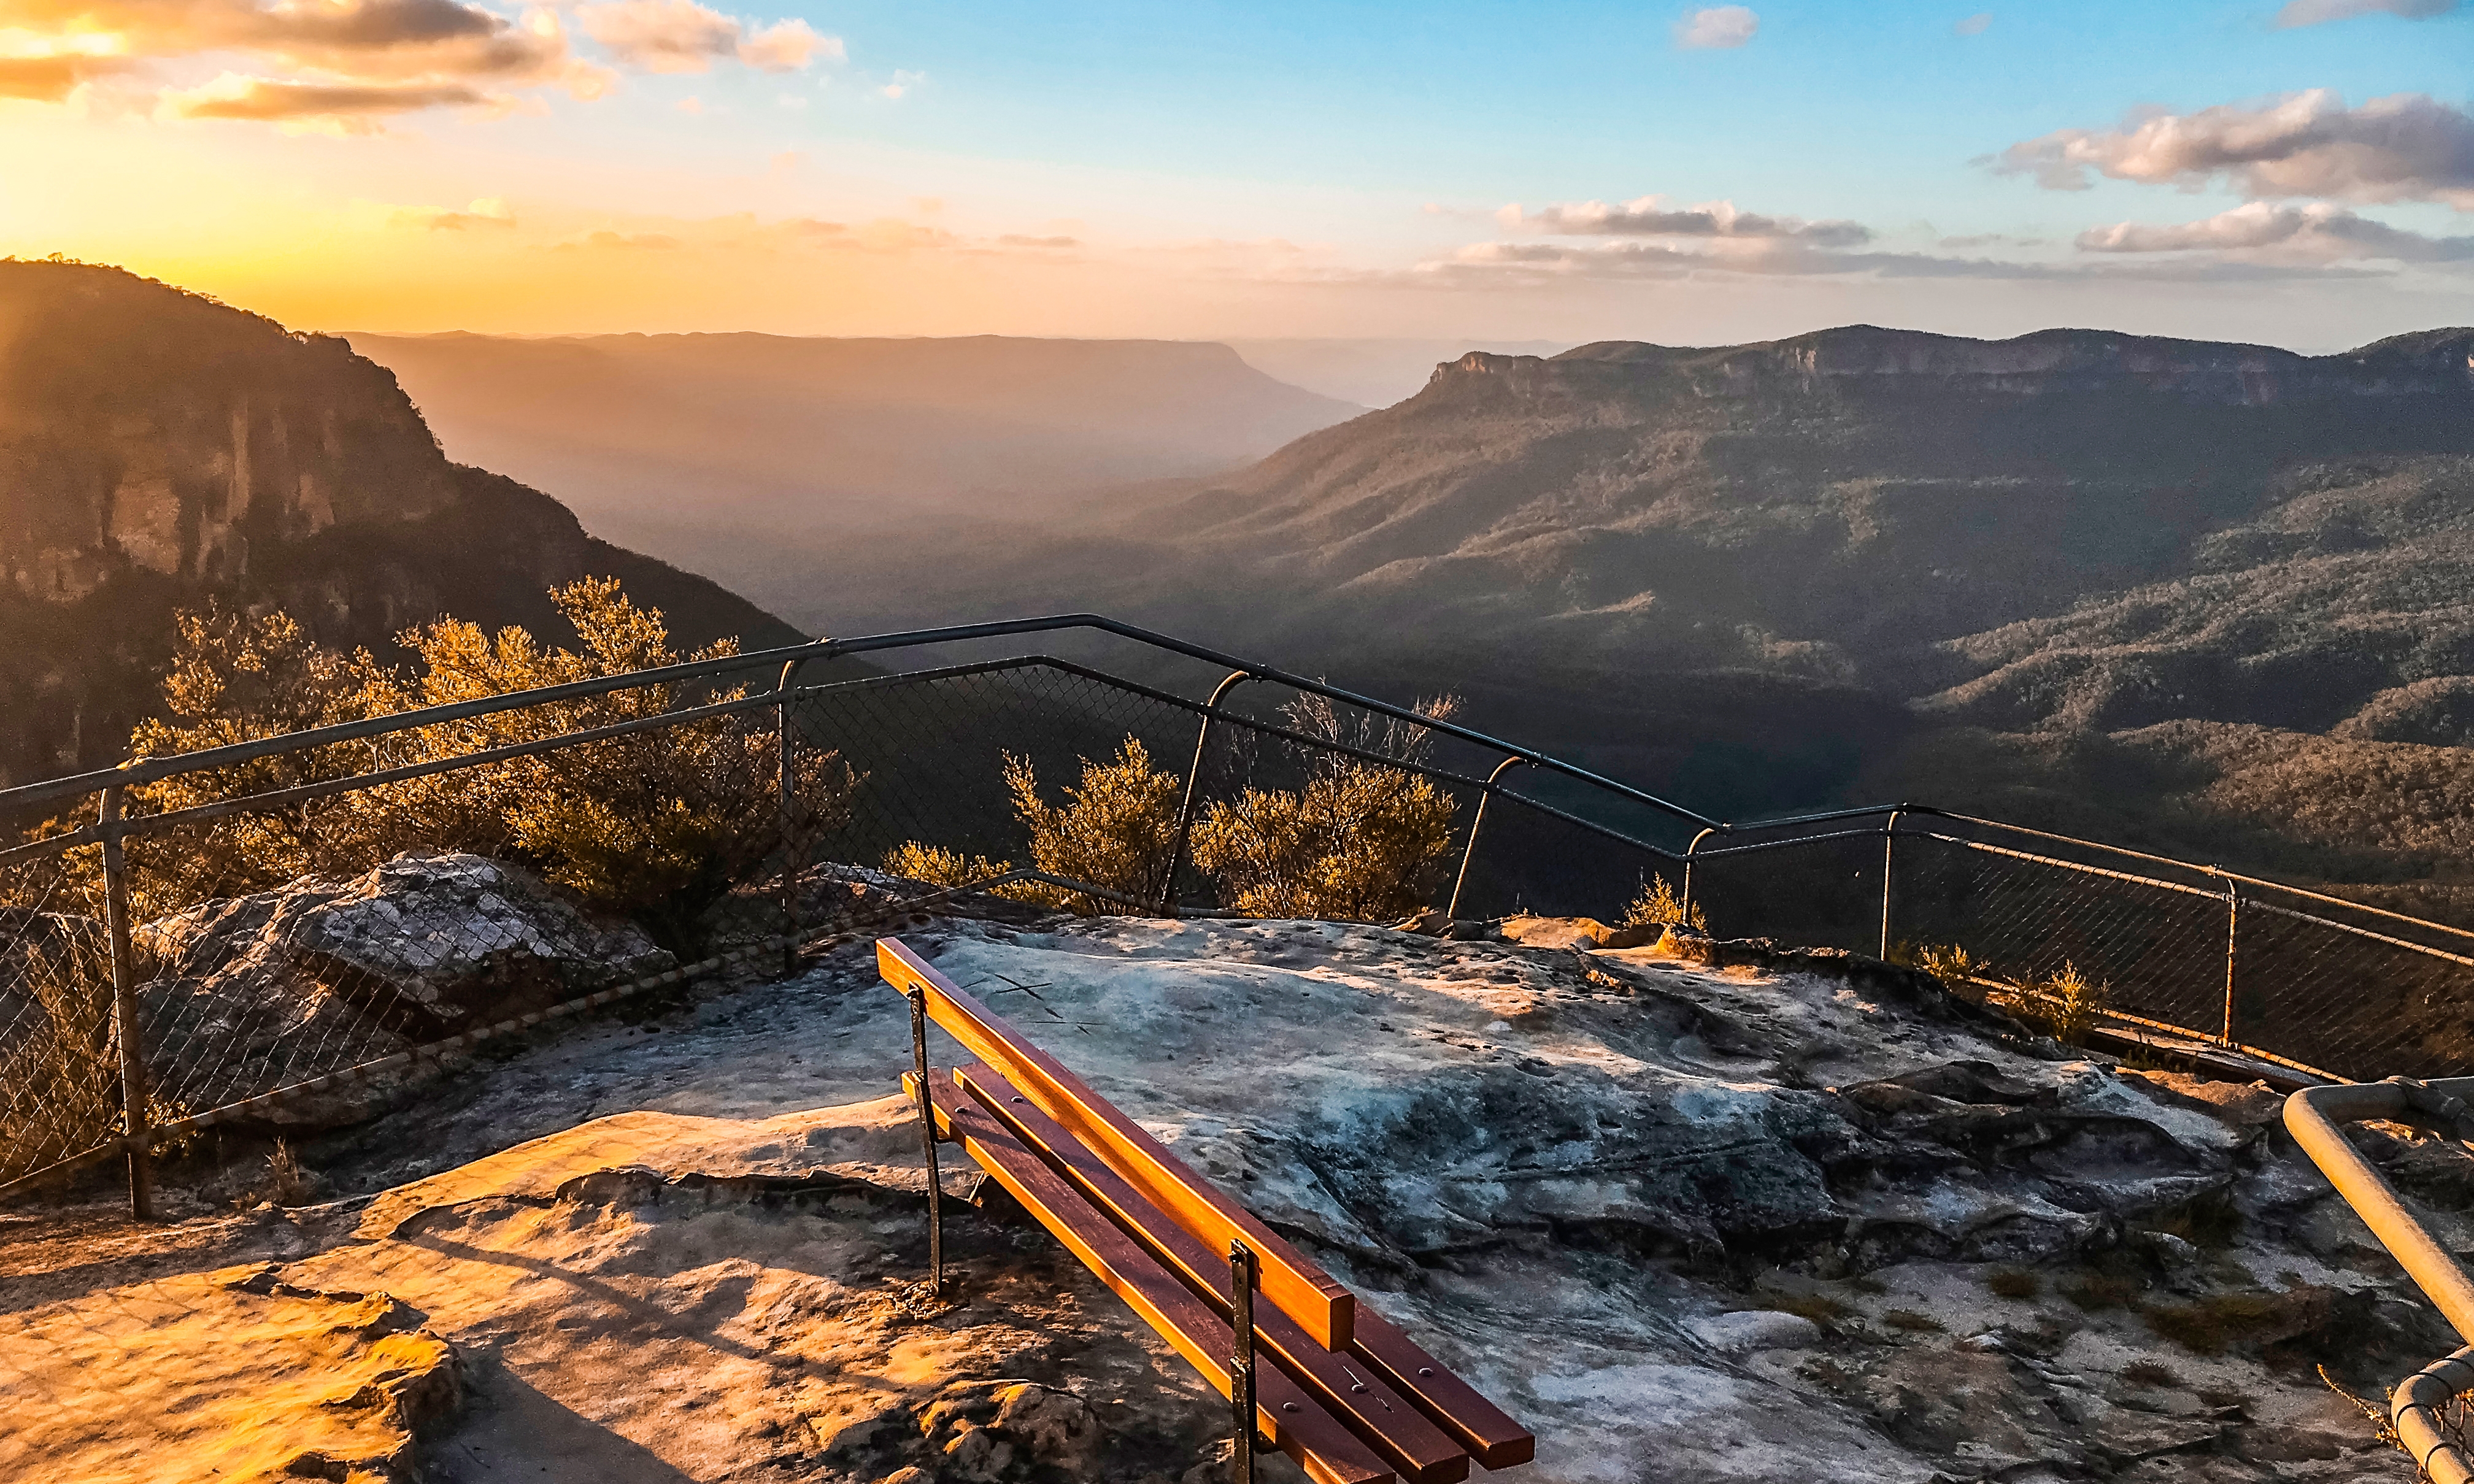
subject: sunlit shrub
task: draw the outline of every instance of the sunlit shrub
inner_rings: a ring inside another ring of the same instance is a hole
[[[1622,926],[1686,926],[1706,933],[1709,928],[1707,914],[1700,903],[1686,905],[1663,877],[1652,875],[1626,910]]]
[[[1030,759],[1007,754],[1003,772],[1017,815],[1028,832],[1031,860],[1040,870],[1108,890],[1139,904],[1155,899],[1174,846],[1182,783],[1178,775],[1154,769],[1142,741],[1128,734],[1113,763],[1083,759],[1079,784],[1065,788],[1063,804],[1044,801]],[[1127,912],[1127,905],[1037,883],[1025,883],[1024,898],[1087,914]]]

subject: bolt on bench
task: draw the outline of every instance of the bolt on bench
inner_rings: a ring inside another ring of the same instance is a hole
[[[956,1143],[1231,1400],[1237,1480],[1249,1482],[1258,1431],[1323,1484],[1447,1484],[1467,1477],[1471,1462],[1493,1471],[1532,1459],[1533,1436],[1206,1180],[1088,1086],[895,938],[878,939],[880,973],[910,1002],[915,1067],[903,1081],[919,1108],[929,1169],[931,1286],[943,1287],[938,1142]],[[937,1083],[927,1065],[926,1024],[933,1020],[980,1059]]]

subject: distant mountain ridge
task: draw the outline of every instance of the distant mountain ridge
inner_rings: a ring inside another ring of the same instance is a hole
[[[448,613],[490,626],[520,622],[547,637],[561,629],[546,589],[582,575],[618,575],[637,599],[663,608],[689,645],[735,634],[752,645],[795,642],[797,631],[710,581],[594,538],[558,501],[507,478],[449,462],[392,376],[334,338],[291,333],[270,320],[110,268],[61,262],[0,262],[0,784],[117,760],[172,648],[172,611],[182,606],[284,607],[326,642],[389,650],[395,632]]]

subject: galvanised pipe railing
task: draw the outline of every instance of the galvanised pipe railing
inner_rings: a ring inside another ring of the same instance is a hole
[[[2393,1078],[2380,1083],[2306,1088],[2288,1097],[2283,1121],[2300,1147],[2469,1346],[2406,1378],[2390,1396],[2389,1417],[2401,1444],[2434,1484],[2474,1484],[2474,1468],[2441,1421],[2441,1408],[2474,1388],[2474,1280],[2407,1207],[2382,1174],[2342,1135],[2341,1124],[2369,1120],[2438,1122],[2458,1141],[2474,1139],[2474,1114],[2461,1099],[2474,1095],[2474,1077],[2423,1082]]]

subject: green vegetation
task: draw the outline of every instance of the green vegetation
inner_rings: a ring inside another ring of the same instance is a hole
[[[1174,846],[1182,784],[1179,776],[1155,769],[1142,742],[1128,734],[1112,763],[1084,760],[1079,784],[1066,788],[1061,806],[1043,800],[1031,761],[1007,754],[1003,768],[1016,814],[1028,833],[1031,861],[1042,871],[1102,888],[1139,903],[1153,900]],[[1124,912],[1123,905],[1034,883],[1025,883],[1027,898],[1084,914]]]

